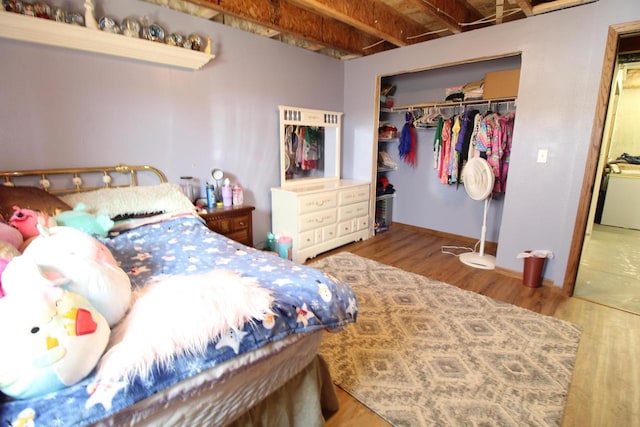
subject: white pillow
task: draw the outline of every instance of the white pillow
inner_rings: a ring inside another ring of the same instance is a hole
[[[111,218],[163,213],[196,213],[195,207],[182,191],[180,185],[173,183],[164,183],[156,185],[131,187],[106,188],[88,192],[74,193],[60,197],[64,202],[73,207],[81,203],[86,206],[87,211],[95,215],[105,215]]]

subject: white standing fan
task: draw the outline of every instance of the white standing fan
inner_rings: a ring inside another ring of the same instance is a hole
[[[489,198],[493,189],[495,177],[492,168],[485,159],[478,157],[473,157],[467,161],[462,171],[462,176],[465,189],[468,195],[475,200],[483,200],[485,201],[479,253],[474,251],[461,254],[459,258],[461,262],[472,267],[490,270],[495,268],[496,261],[495,257],[484,253],[487,217]]]

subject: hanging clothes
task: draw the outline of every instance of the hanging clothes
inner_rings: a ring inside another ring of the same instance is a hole
[[[454,116],[443,121],[436,131],[433,144],[433,159],[438,178],[442,184],[458,184],[462,182],[462,170],[467,160],[473,157],[481,157],[487,160],[493,171],[495,178],[492,194],[494,197],[505,192],[509,165],[515,114],[511,113],[505,115],[489,112],[484,116],[476,109],[466,111],[460,116]]]
[[[438,119],[438,122],[434,138],[433,147],[433,159],[434,161],[433,168],[437,170],[440,164],[442,143],[442,131],[444,124],[444,119],[441,115]]]
[[[417,143],[417,138],[416,131],[413,124],[414,119],[412,112],[407,112],[405,116],[406,122],[401,131],[398,150],[400,158],[406,163],[413,167],[416,167]]]
[[[448,168],[450,156],[451,137],[452,119],[447,119],[444,123],[442,130],[442,140],[440,162],[438,170],[438,176],[441,183],[446,184],[448,183]]]
[[[302,169],[302,165],[304,156],[304,141],[306,130],[306,126],[301,126],[297,128],[295,133],[297,142],[296,147],[296,168]]]
[[[299,126],[294,134],[296,135],[297,141],[295,155],[296,168],[302,171],[308,171],[316,169],[318,166],[319,152],[319,129],[308,126]]]
[[[515,118],[513,112],[503,117],[497,113],[490,113],[484,117],[480,124],[476,141],[476,147],[484,156],[492,168],[495,177],[494,186],[492,193],[494,197],[500,193],[506,192],[506,185],[512,140],[513,127]]]
[[[491,156],[488,160],[493,169],[496,180],[494,186],[494,194],[506,192],[506,185],[510,158],[510,154],[514,121],[514,114],[512,113],[505,116],[498,116],[498,136],[495,141],[492,150]]]
[[[478,110],[466,110],[462,117],[462,125],[456,145],[456,150],[459,154],[458,166],[457,177],[458,175],[457,186],[462,182],[462,170],[469,157],[469,147],[474,128],[475,119],[479,112]]]
[[[456,149],[456,145],[460,132],[461,128],[461,124],[460,117],[456,115],[453,119],[454,121],[452,126],[451,141],[450,145],[451,155],[449,163],[448,173],[449,177],[448,182],[450,184],[456,183],[458,179],[458,173],[459,153]]]
[[[468,152],[468,158],[476,157],[480,157],[480,152],[476,147],[476,143],[481,122],[483,118],[481,114],[477,114],[474,119],[473,129],[469,143]]]
[[[307,127],[307,130],[305,134],[304,147],[302,169],[305,170],[312,170],[317,168],[317,162],[319,158],[319,150],[318,146],[319,136],[319,132],[317,128]]]

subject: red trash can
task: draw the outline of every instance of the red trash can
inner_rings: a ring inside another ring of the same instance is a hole
[[[542,283],[542,279],[543,277],[542,273],[544,268],[547,257],[533,255],[524,258],[523,285],[528,287],[535,288],[539,287]],[[525,253],[531,253],[531,251],[525,251]]]

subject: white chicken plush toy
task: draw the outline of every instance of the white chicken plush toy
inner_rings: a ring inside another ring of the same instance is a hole
[[[8,292],[0,300],[0,342],[4,343],[0,356],[0,391],[13,398],[22,399],[40,396],[74,384],[86,377],[94,368],[105,349],[110,336],[110,330],[106,320],[84,297],[56,286],[43,278],[37,283],[33,283],[25,290]]]

